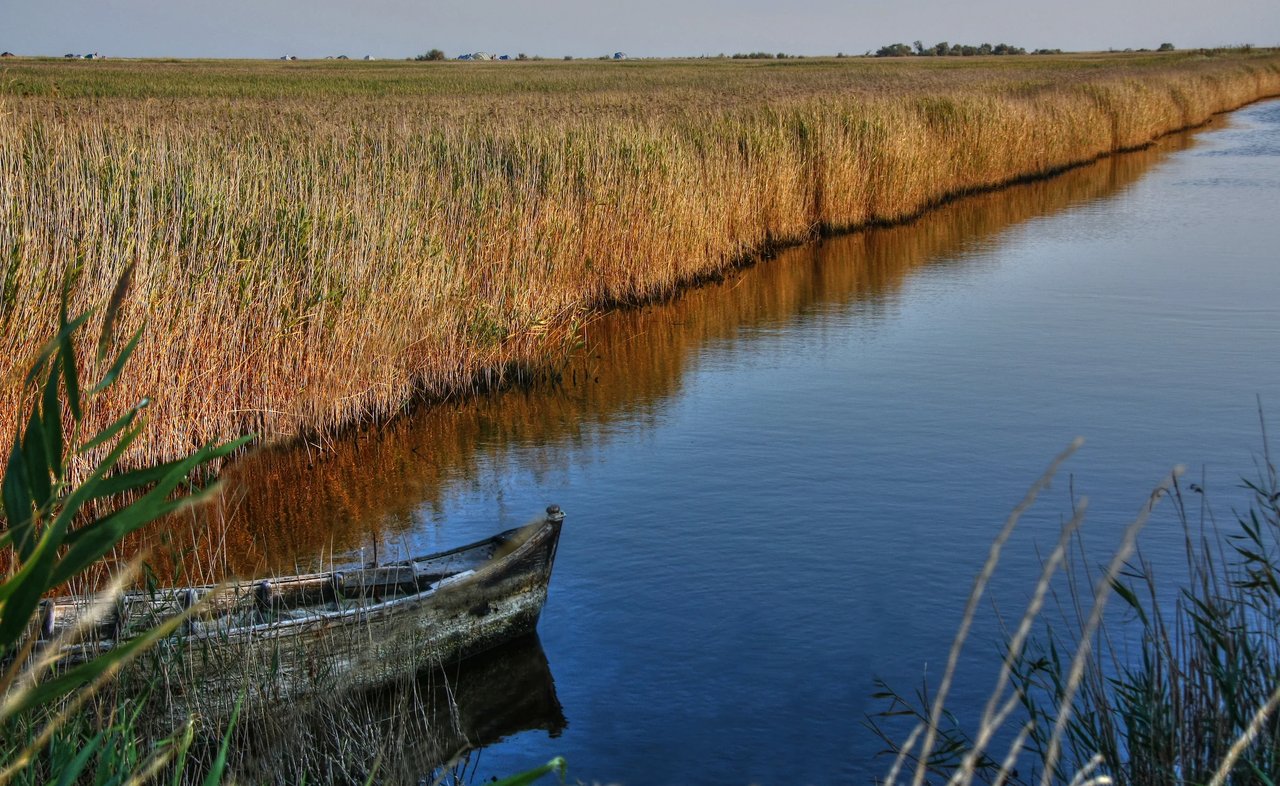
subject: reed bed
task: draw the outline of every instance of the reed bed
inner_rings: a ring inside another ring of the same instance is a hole
[[[158,527],[149,540],[152,566],[166,583],[213,583],[225,576],[281,575],[322,569],[333,554],[353,553],[372,543],[395,542],[419,522],[415,510],[440,510],[452,484],[483,484],[511,451],[536,452],[535,472],[559,472],[574,463],[577,446],[609,439],[617,424],[646,417],[680,389],[682,378],[695,369],[707,341],[726,342],[817,308],[837,308],[869,313],[892,311],[904,283],[921,268],[955,256],[1021,224],[1080,203],[1108,197],[1130,186],[1173,151],[1193,143],[1191,135],[1179,135],[1151,148],[1079,167],[1052,179],[1029,182],[951,202],[908,224],[826,238],[820,247],[784,250],[768,263],[739,271],[659,304],[609,313],[586,324],[580,337],[586,348],[553,365],[558,384],[445,403],[326,445],[323,451],[302,443],[252,452],[221,473],[223,493],[202,508],[185,511],[178,521]]]
[[[122,312],[125,327],[148,326],[119,404],[150,394],[156,426],[137,461],[180,455],[195,444],[252,431],[269,440],[319,434],[392,415],[417,397],[440,399],[505,381],[560,356],[594,310],[664,297],[777,246],[836,230],[904,220],[950,197],[1060,170],[1208,120],[1213,114],[1280,92],[1280,54],[1255,51],[1211,54],[975,59],[960,63],[805,60],[775,62],[430,64],[382,63],[20,62],[0,74],[0,431],[14,431],[24,368],[55,322],[62,289],[69,290],[72,313],[105,304],[120,273],[132,264],[134,285]]]

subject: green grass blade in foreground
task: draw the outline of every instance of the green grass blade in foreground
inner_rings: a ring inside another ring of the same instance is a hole
[[[170,786],[182,786],[182,779],[191,746],[195,738],[195,726],[193,718],[189,718],[182,730],[181,737],[175,741],[178,748],[177,760],[173,769]]]
[[[130,471],[104,478],[94,491],[90,499],[94,499],[136,491],[152,484],[162,482],[172,488],[172,478],[177,477],[179,482],[197,465],[224,457],[248,442],[248,437],[218,446],[213,444],[204,446],[200,451],[187,458]]]
[[[49,578],[53,571],[58,549],[62,543],[61,534],[55,526],[46,529],[32,554],[13,577],[0,584],[0,601],[4,602],[0,610],[0,653],[16,644],[19,638],[30,622],[41,597],[55,585],[51,584]]]
[[[559,780],[563,784],[567,776],[567,763],[563,757],[556,757],[538,768],[514,775],[492,783],[492,786],[527,786],[554,772],[558,775]]]
[[[89,743],[82,748],[71,761],[67,763],[59,774],[58,786],[71,786],[76,783],[103,742],[106,732],[100,732],[91,739]]]
[[[143,335],[143,328],[139,328],[124,348],[117,356],[104,376],[91,391],[98,394],[110,387],[118,378],[128,360],[136,349]]]
[[[213,763],[203,781],[203,786],[216,786],[222,781],[223,773],[225,769],[232,737],[232,733],[238,721],[244,701],[243,694],[238,700],[234,708],[220,747]]]
[[[39,351],[26,378],[26,385],[32,385],[42,376],[45,364],[61,349],[63,340],[72,336],[90,317],[91,313],[85,313],[70,321],[61,325],[57,336],[43,345]]]
[[[4,476],[2,487],[4,509],[9,528],[5,533],[13,543],[20,555],[31,550],[29,544],[32,539],[32,514],[35,504],[30,492],[25,462],[22,455],[20,440],[15,436]]]
[[[38,508],[47,505],[53,492],[53,486],[50,480],[51,471],[44,433],[45,429],[39,406],[33,406],[22,441],[22,459],[25,465],[28,489],[34,504]]]
[[[48,472],[55,483],[60,482],[64,474],[63,461],[64,443],[58,381],[63,363],[60,359],[51,366],[50,378],[45,387],[40,415],[45,454],[47,461]]]
[[[126,508],[77,530],[65,539],[70,548],[51,576],[55,584],[59,584],[85,569],[108,552],[124,536],[151,522],[185,506],[197,503],[215,491],[213,487],[173,499],[169,496],[197,468],[214,460],[228,455],[247,443],[250,438],[246,437],[220,445],[207,445],[189,458],[159,469],[167,470],[151,490]],[[138,486],[128,486],[127,490],[134,490]],[[148,472],[144,469],[141,474],[148,477]]]
[[[66,403],[73,418],[77,423],[83,418],[81,393],[79,383],[79,378],[71,332],[62,331],[59,336],[56,368],[60,367],[67,394]],[[67,313],[69,291],[64,283],[63,295],[59,315],[59,324],[64,326],[69,324]],[[52,402],[46,399],[46,416],[49,402],[57,408],[56,385],[50,385],[46,390],[46,397],[50,395],[49,390],[53,389]],[[61,439],[61,431],[57,435]]]
[[[97,345],[97,357],[99,361],[105,360],[113,339],[120,308],[124,301],[131,286],[136,263],[130,263],[118,278],[104,313],[104,317]]]
[[[119,418],[84,444],[79,447],[76,454],[81,455],[108,442],[125,429],[132,425],[141,410],[141,406],[136,405],[124,415]]]

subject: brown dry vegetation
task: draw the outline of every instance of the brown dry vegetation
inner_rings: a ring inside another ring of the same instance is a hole
[[[0,73],[0,434],[12,433],[26,361],[53,328],[64,272],[71,269],[73,312],[103,305],[124,266],[136,263],[135,285],[124,311],[126,324],[149,326],[121,397],[155,396],[149,454],[168,457],[198,442],[254,430],[269,439],[327,430],[392,414],[415,396],[444,397],[545,362],[593,309],[666,295],[774,245],[833,229],[900,220],[950,196],[1054,171],[1150,140],[1264,96],[1280,94],[1280,54],[1256,52],[1201,55],[967,59],[963,62],[828,60],[770,62],[435,64],[377,63],[22,62]]]
[[[542,478],[567,472],[625,422],[651,419],[696,367],[709,343],[720,346],[792,323],[799,314],[836,308],[873,320],[896,311],[900,288],[927,265],[950,265],[969,248],[1022,223],[1122,191],[1170,153],[1192,144],[1192,135],[1175,135],[1145,150],[1109,158],[1045,180],[1039,180],[951,202],[908,224],[843,235],[783,252],[774,259],[648,308],[617,310],[591,322],[582,330],[585,347],[559,368],[560,383],[442,403],[416,415],[335,440],[321,452],[305,444],[254,451],[223,471],[223,493],[210,505],[186,511],[148,536],[154,567],[166,581],[214,582],[225,576],[283,575],[319,569],[374,542],[396,544],[405,534],[438,526],[447,540],[449,522],[441,517],[452,488],[489,489],[516,464]]]

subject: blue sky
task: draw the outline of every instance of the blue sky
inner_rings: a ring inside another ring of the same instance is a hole
[[[1007,42],[1031,48],[1095,49],[1153,47],[1167,40],[1182,48],[1239,44],[1280,45],[1280,2],[1273,0],[1075,0],[806,0],[802,2],[765,2],[761,0],[543,0],[539,2],[500,2],[493,0],[21,0],[0,0],[0,47],[23,55],[94,51],[113,56],[254,57],[335,55],[405,57],[437,46],[451,55],[469,51],[588,56],[623,50],[637,56],[671,56],[759,50],[805,54],[859,53],[898,41]]]

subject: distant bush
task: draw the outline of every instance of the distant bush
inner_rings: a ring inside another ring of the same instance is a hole
[[[425,53],[417,55],[414,59],[416,61],[442,61],[446,59],[446,55],[442,50],[434,48]]]
[[[773,53],[763,52],[753,52],[749,53],[736,53],[731,57],[734,59],[773,59],[777,56]]]
[[[913,53],[911,47],[903,43],[898,43],[890,45],[884,46],[877,50],[875,54],[878,57],[898,57],[911,56]]]
[[[1165,42],[1160,44],[1157,50],[1161,52],[1175,51],[1175,47],[1173,43]]]

